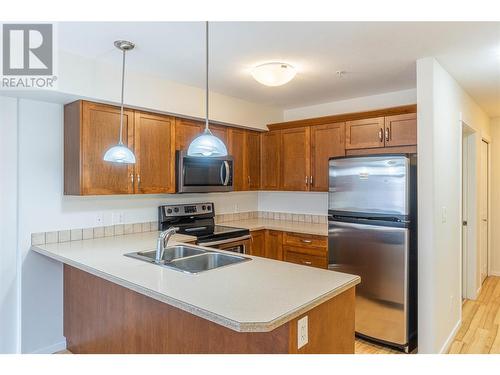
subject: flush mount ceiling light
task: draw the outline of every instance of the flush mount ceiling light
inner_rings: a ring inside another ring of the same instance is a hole
[[[126,52],[132,50],[135,46],[135,44],[128,41],[120,40],[114,42],[115,47],[121,50],[123,54],[122,61],[121,97],[120,122],[119,143],[107,150],[104,156],[103,160],[110,162],[124,164],[134,164],[136,160],[134,153],[126,146],[123,143],[123,139],[122,135],[123,131],[123,123],[124,101],[124,89],[125,67],[125,56]]]
[[[291,81],[295,77],[296,73],[296,69],[289,64],[281,62],[272,62],[263,64],[257,66],[252,69],[251,73],[254,79],[260,83],[267,86],[280,86],[285,84]]]
[[[227,149],[224,143],[220,139],[213,135],[209,128],[209,82],[208,78],[209,66],[209,25],[207,20],[206,25],[206,94],[205,101],[206,111],[205,128],[202,134],[195,138],[190,144],[187,152],[188,156],[203,157],[218,157],[227,155]]]

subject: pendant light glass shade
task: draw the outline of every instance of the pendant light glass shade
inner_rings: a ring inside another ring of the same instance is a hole
[[[213,135],[209,128],[209,87],[208,82],[209,60],[209,37],[208,20],[206,23],[206,99],[206,112],[205,129],[203,133],[195,138],[190,144],[187,152],[188,156],[197,157],[216,157],[227,156],[227,149],[224,143],[220,139]]]
[[[107,150],[104,156],[104,160],[110,162],[128,164],[136,164],[136,159],[134,154],[129,148],[122,144],[117,144],[119,145],[114,146]]]
[[[195,138],[191,143],[188,149],[188,156],[212,157],[225,156],[227,155],[227,149],[224,143],[218,138],[213,135],[209,129],[205,129],[203,133]]]
[[[125,57],[126,51],[132,50],[135,46],[132,42],[121,40],[114,42],[115,47],[121,50],[123,54],[122,63],[122,71],[121,94],[120,123],[120,128],[119,139],[118,144],[108,149],[103,157],[104,161],[123,164],[136,164],[136,159],[134,154],[128,147],[123,144],[122,137],[123,129],[124,95],[125,64]]]

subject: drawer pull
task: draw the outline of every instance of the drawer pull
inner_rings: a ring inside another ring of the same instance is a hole
[[[301,242],[306,243],[312,243],[312,240],[310,240],[302,239]]]
[[[302,261],[303,264],[307,265],[311,265],[313,263],[310,261]]]

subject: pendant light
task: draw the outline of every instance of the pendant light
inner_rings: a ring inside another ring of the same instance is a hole
[[[123,54],[122,63],[121,97],[120,122],[120,127],[119,140],[118,144],[114,146],[107,150],[104,156],[104,160],[110,162],[124,164],[136,164],[136,159],[134,154],[127,146],[123,144],[123,123],[124,101],[124,89],[125,67],[125,58],[126,52],[132,50],[135,46],[135,44],[131,42],[122,40],[114,41],[114,46],[121,50]]]
[[[189,146],[188,151],[188,156],[203,157],[212,157],[227,156],[227,149],[224,143],[220,139],[213,135],[209,128],[209,82],[208,78],[209,66],[209,25],[207,20],[206,25],[206,97],[206,111],[205,128],[202,134],[194,139]]]

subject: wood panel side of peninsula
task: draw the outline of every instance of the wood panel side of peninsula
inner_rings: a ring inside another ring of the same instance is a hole
[[[73,353],[85,354],[106,353],[208,353],[219,354],[240,353],[251,354],[264,353],[345,354],[354,352],[354,309],[355,287],[347,290],[298,317],[269,332],[237,332],[121,286],[70,266],[64,265],[64,331],[67,341],[67,348]],[[308,315],[309,343],[297,350],[297,320]]]

